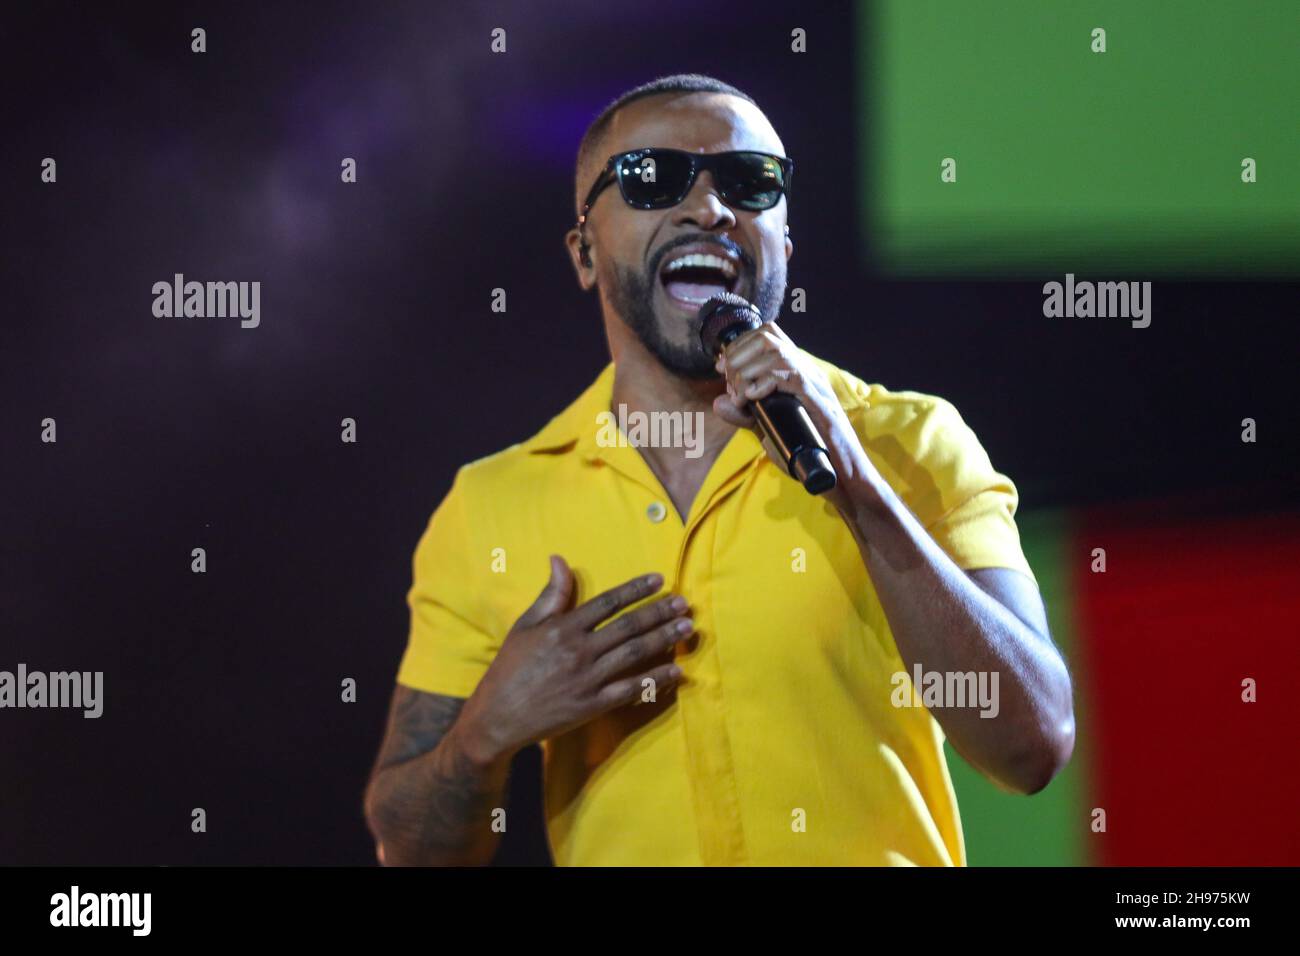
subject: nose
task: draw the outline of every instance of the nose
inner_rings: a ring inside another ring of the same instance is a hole
[[[687,196],[674,210],[674,223],[681,226],[692,225],[700,229],[710,231],[727,229],[736,226],[736,219],[734,213],[722,200],[715,188],[711,172],[703,171],[697,178]]]

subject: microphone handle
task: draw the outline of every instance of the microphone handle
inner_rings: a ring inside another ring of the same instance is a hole
[[[805,408],[796,396],[781,392],[775,392],[750,403],[750,410],[787,465],[790,474],[803,485],[810,494],[820,494],[835,487],[837,477],[820,437]]]

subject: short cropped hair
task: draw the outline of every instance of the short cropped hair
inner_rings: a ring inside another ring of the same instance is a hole
[[[607,105],[588,127],[579,145],[576,163],[575,178],[587,165],[592,153],[599,144],[618,110],[630,103],[654,95],[676,93],[721,93],[738,97],[757,106],[756,101],[746,93],[725,82],[709,76],[693,73],[687,73],[660,77],[624,93]],[[592,184],[576,182],[575,187],[576,202],[581,202],[585,192]]]

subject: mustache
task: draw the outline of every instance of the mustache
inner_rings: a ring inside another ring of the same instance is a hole
[[[664,258],[680,247],[694,244],[711,245],[736,257],[745,271],[752,276],[754,268],[753,260],[737,242],[725,236],[704,234],[681,236],[667,242],[656,251],[651,260],[649,272],[651,276],[657,276]]]

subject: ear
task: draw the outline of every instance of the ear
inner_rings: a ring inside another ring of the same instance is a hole
[[[581,232],[575,225],[565,234],[565,244],[572,264],[580,286],[584,291],[588,291],[596,285],[596,272],[594,264],[594,251],[590,246],[590,235],[588,239],[587,257],[585,262],[581,247]]]
[[[788,262],[792,256],[794,247],[791,238],[788,224],[785,228],[785,238],[784,242],[786,258]]]

